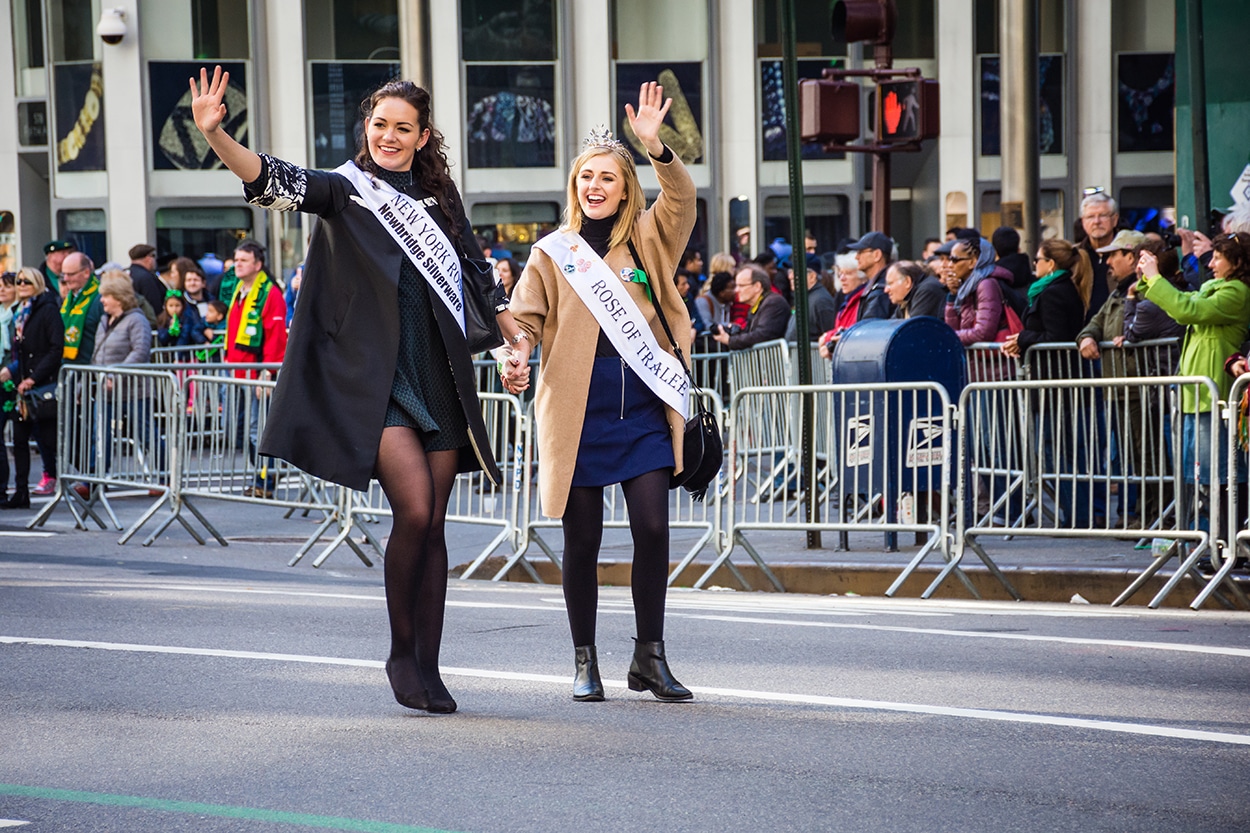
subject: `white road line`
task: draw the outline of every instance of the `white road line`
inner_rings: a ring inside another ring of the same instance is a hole
[[[689,686],[694,693],[728,698],[894,712],[1082,729],[1158,737],[1250,746],[1250,735],[1237,734],[1175,727],[1029,713],[789,693],[697,686]],[[23,637],[0,636],[0,644],[92,649],[121,652],[165,654],[371,668],[383,668],[385,663],[375,660],[200,648]],[[443,667],[442,672],[449,675],[488,679],[547,683],[568,687],[568,676],[450,667]],[[604,680],[604,686],[625,689],[624,681]]]
[[[670,613],[671,617],[738,623],[780,625],[803,627],[866,630],[975,638],[1085,645],[1150,650],[1158,650],[1250,658],[1250,649],[1161,642],[1152,642],[1006,633],[998,633],[930,628],[806,621],[744,617]]]
[[[8,819],[0,819],[0,828],[5,828],[22,826],[32,823],[28,821]]]
[[[41,538],[54,537],[57,533],[45,531],[0,531],[0,537],[19,538]],[[2,822],[5,820],[0,820],[0,827],[7,826]],[[18,824],[25,824],[29,822],[18,822]]]

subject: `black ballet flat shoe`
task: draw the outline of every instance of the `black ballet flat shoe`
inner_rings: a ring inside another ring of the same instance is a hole
[[[575,646],[575,675],[573,689],[573,699],[582,702],[602,702],[605,698],[604,689],[598,668],[596,646]]]
[[[415,710],[430,711],[431,703],[428,693],[424,688],[417,691],[405,691],[396,686],[393,661],[388,659],[385,666],[388,679],[397,702],[404,707]]]
[[[667,663],[663,641],[643,642],[635,639],[635,651],[627,679],[629,688],[634,691],[648,690],[659,700],[669,702],[689,701],[693,699],[693,693],[679,683],[672,674]]]
[[[424,669],[420,671],[422,681],[425,686],[428,704],[424,709],[430,713],[445,714],[454,713],[457,709],[457,704],[441,679],[436,668],[432,671]]]

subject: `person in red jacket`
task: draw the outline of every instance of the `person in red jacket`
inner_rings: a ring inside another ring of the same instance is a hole
[[[265,272],[265,249],[255,242],[247,241],[240,244],[234,252],[234,267],[238,282],[229,301],[225,342],[225,361],[229,363],[279,363],[283,361],[287,342],[286,306],[282,291]],[[247,412],[249,457],[257,468],[254,486],[246,491],[250,497],[272,498],[276,479],[270,471],[272,462],[269,458],[257,461],[256,448],[259,436],[260,407],[240,395],[237,427],[241,435]],[[236,378],[271,379],[270,371],[239,370],[234,373]],[[268,393],[268,388],[257,388],[256,400]]]

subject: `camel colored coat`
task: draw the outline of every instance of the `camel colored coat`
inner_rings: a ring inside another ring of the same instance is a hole
[[[534,345],[543,345],[536,387],[536,422],[540,468],[540,495],[543,514],[554,518],[562,516],[566,507],[583,426],[592,369],[600,330],[597,320],[547,255],[534,247],[510,302],[511,313]],[[695,185],[676,154],[666,165],[651,159],[662,191],[654,203],[638,216],[631,239],[645,263],[638,266],[645,270],[671,330],[687,358],[690,350],[690,316],[672,281],[696,221]],[[650,325],[659,345],[672,353],[671,344],[641,283],[623,283]],[[686,415],[666,408],[676,462],[681,466],[683,431]],[[612,248],[604,258],[614,275],[635,265],[626,243]]]

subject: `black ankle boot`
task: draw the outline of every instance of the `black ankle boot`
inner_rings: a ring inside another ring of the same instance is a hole
[[[665,701],[681,701],[693,699],[693,694],[675,679],[668,666],[663,641],[643,642],[635,639],[634,657],[628,675],[628,687],[634,691],[649,690],[656,698]]]
[[[600,702],[605,699],[603,686],[598,669],[596,646],[575,646],[575,674],[573,690],[573,698],[578,701],[589,702]]]
[[[29,492],[25,490],[17,490],[6,500],[0,504],[0,509],[27,509],[31,507]]]

